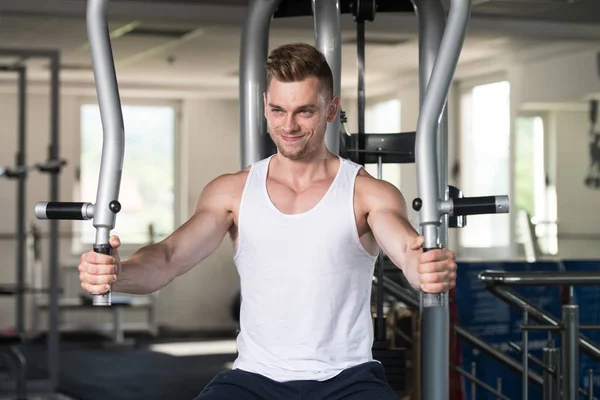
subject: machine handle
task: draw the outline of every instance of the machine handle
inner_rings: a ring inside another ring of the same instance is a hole
[[[469,215],[494,214],[507,213],[509,212],[509,197],[504,195],[502,196],[491,196],[473,197],[453,198],[453,209],[451,214],[455,216],[464,215],[462,216]]]
[[[109,242],[110,232],[115,226],[117,213],[121,207],[118,201],[124,157],[124,149],[125,143],[123,118],[109,30],[107,11],[109,0],[88,0],[86,17],[88,38],[90,46],[94,78],[103,130],[103,144],[94,218],[93,224],[96,229],[94,251],[110,255],[110,247]],[[105,294],[94,296],[93,304],[97,306],[111,306],[111,298],[110,291]]]
[[[93,225],[96,230],[95,240],[93,247],[94,252],[105,254],[112,254],[109,242],[110,231],[115,227],[116,215],[121,209],[121,205],[118,200],[124,159],[124,124],[111,44],[107,16],[108,0],[87,0],[86,20],[87,24],[87,34],[90,46],[94,77],[102,124],[103,136],[100,170],[95,204],[87,203],[75,203],[43,202],[37,203],[35,207],[35,215],[39,219],[84,220],[93,218]],[[99,306],[111,306],[111,296],[110,291],[104,294],[94,296],[93,304]],[[54,168],[63,164],[48,166]]]
[[[445,298],[444,293],[431,293],[421,292],[420,300],[421,302],[421,309],[425,308],[434,307],[441,307],[445,305]],[[436,249],[442,249],[442,245],[437,247],[429,248],[423,247],[423,252],[430,251]]]
[[[105,293],[97,295],[93,295],[93,306],[109,306],[112,304],[111,297],[111,289]],[[108,244],[103,244],[99,245],[94,245],[93,250],[94,252],[107,255],[111,255],[112,247]]]
[[[35,206],[35,215],[37,219],[58,220],[87,220],[93,218],[94,208],[91,203],[79,202],[38,202]]]

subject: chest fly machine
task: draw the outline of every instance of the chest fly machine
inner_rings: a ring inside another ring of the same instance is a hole
[[[463,197],[457,188],[448,186],[447,99],[464,41],[471,10],[471,0],[452,0],[447,15],[440,0],[250,0],[242,33],[239,74],[241,169],[272,154],[272,150],[264,119],[262,95],[266,87],[264,67],[268,54],[268,41],[270,25],[273,18],[312,16],[314,21],[315,45],[326,57],[334,76],[334,95],[340,96],[341,86],[342,43],[340,18],[342,14],[352,14],[357,28],[358,106],[358,133],[352,134],[342,133],[340,116],[327,127],[325,142],[331,152],[359,163],[377,163],[379,179],[383,163],[416,163],[419,198],[413,200],[413,208],[420,213],[420,232],[425,238],[424,251],[447,246],[448,227],[465,227],[467,215],[504,213],[509,211],[508,196]],[[381,134],[365,134],[365,22],[374,20],[376,12],[415,13],[418,19],[419,51],[420,112],[416,132]],[[421,342],[420,397],[425,400],[449,400],[449,332],[448,293],[420,293]],[[380,260],[377,267],[377,314],[375,318],[375,341],[373,349],[374,357],[380,356],[384,365],[393,363],[393,352],[386,352],[385,320],[383,316],[383,264]]]

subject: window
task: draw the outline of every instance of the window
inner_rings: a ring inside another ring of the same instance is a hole
[[[515,203],[518,210],[523,210],[529,213],[532,217],[543,214],[544,201],[540,202],[540,187],[543,191],[545,178],[544,169],[544,129],[542,117],[537,116],[520,116],[516,121],[515,144]]]
[[[540,250],[547,254],[556,254],[557,250],[556,223],[556,208],[553,204],[553,188],[547,185],[547,177],[545,157],[545,127],[543,115],[520,115],[516,120],[515,145],[515,204],[517,212],[526,212],[535,227],[535,233],[538,238]],[[519,243],[524,243],[527,234],[525,230],[524,222],[516,225],[516,238]]]
[[[176,170],[175,154],[176,136],[176,111],[174,106],[156,105],[122,105],[125,133],[125,154],[119,198],[123,208],[118,215],[113,233],[119,235],[123,244],[140,245],[150,243],[149,228],[150,224],[155,232],[154,241],[160,240],[173,231],[176,223],[176,182],[175,178]],[[102,146],[102,127],[98,104],[82,104],[80,109],[81,135],[80,177],[77,196],[83,201],[95,202],[96,197]],[[95,229],[90,221],[78,221],[79,225],[76,229],[80,233],[80,243],[86,245],[94,243]]]
[[[388,101],[379,102],[368,108],[365,113],[365,129],[367,134],[374,133],[401,133],[401,101],[397,99],[387,100]],[[382,164],[382,179],[400,188],[401,174],[401,164]],[[372,176],[377,177],[377,164],[366,164],[365,168]]]
[[[500,81],[466,88],[461,94],[461,122],[460,165],[461,177],[460,188],[466,197],[497,195],[508,195],[510,190],[510,86],[508,81]],[[477,248],[508,247],[510,243],[510,214],[497,214],[495,215],[478,215],[467,218],[467,227],[460,229],[460,243],[462,248]]]

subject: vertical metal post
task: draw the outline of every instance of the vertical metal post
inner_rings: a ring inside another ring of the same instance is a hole
[[[563,395],[565,400],[578,400],[579,378],[579,319],[578,306],[573,304],[562,305],[563,340],[563,348],[564,352],[563,361],[563,370],[564,374],[563,383]]]
[[[377,313],[375,329],[375,340],[381,342],[385,341],[386,337],[386,331],[385,333],[386,324],[383,311],[384,295],[384,286],[383,282],[384,278],[384,273],[383,256],[380,254],[377,261],[377,290]],[[377,178],[381,180],[383,175],[382,170],[383,161],[381,156],[378,157],[377,172]]]
[[[522,363],[523,367],[522,378],[522,400],[528,400],[529,375],[529,371],[528,364],[529,360],[528,355],[528,330],[522,327]],[[523,325],[528,325],[528,310],[526,307],[523,311]]]
[[[561,394],[562,392],[561,386],[562,384],[562,378],[561,376],[562,372],[560,348],[552,348],[553,351],[550,356],[551,360],[551,364],[554,366],[555,372],[553,379],[553,396],[552,400],[561,400],[562,396]]]
[[[59,292],[60,280],[59,247],[59,220],[50,220],[49,257],[49,292],[48,349],[49,377],[52,390],[56,392],[59,382],[59,349],[60,343],[59,320]],[[50,105],[51,109],[50,118],[50,152],[49,157],[50,161],[58,161],[60,145],[59,126],[59,78],[60,56],[57,51],[51,57],[51,74]],[[50,202],[59,202],[59,179],[60,169],[57,168],[50,173]]]
[[[588,372],[589,387],[588,388],[588,400],[593,400],[594,398],[594,373],[593,369],[590,368]]]
[[[16,280],[17,284],[16,307],[16,325],[17,333],[21,340],[25,339],[25,291],[26,249],[26,220],[25,209],[27,201],[26,196],[26,190],[27,172],[25,171],[27,150],[26,125],[26,71],[25,67],[18,67],[18,149],[16,159],[17,170],[23,172],[18,176],[17,191],[16,218],[17,246],[16,257]]]
[[[542,386],[542,400],[552,400],[552,389],[554,388],[552,385],[553,378],[551,373],[544,369],[542,376],[543,385]],[[550,353],[550,348],[544,347],[543,351],[542,360],[545,366],[549,368],[549,369],[553,368],[551,364],[552,363]]]
[[[544,369],[543,374],[543,400],[554,400],[554,391],[555,387],[554,380],[556,375],[551,373]],[[554,353],[556,352],[556,349],[545,347],[543,350],[543,364],[556,372],[556,366],[554,365],[555,357]]]
[[[499,377],[497,379],[497,390],[499,394],[502,394],[502,379],[503,378]],[[500,397],[497,398],[500,399]]]
[[[477,388],[477,384],[473,381],[471,381],[471,399],[469,400],[475,400],[476,398]],[[477,372],[476,364],[475,362],[471,362],[471,375],[474,377],[476,377],[476,370]]]
[[[411,400],[422,400],[422,386],[418,383],[422,381],[421,375],[422,377],[422,355],[420,350],[422,346],[422,338],[420,320],[416,312],[411,320],[413,337],[412,356],[413,365],[411,380],[417,384],[413,385]]]
[[[448,293],[421,295],[422,340],[421,345],[421,384],[423,400],[447,400],[449,391],[449,372],[447,367],[450,363],[449,350],[449,324]],[[437,208],[437,203],[440,181],[436,161],[439,156],[435,143],[440,129],[435,117],[434,137],[423,137],[428,134],[417,128],[416,164],[418,176],[419,195],[424,203],[420,219],[426,223],[421,225],[421,232],[425,237],[424,250],[441,247],[439,233],[440,214]],[[420,111],[419,124],[423,125],[425,99],[430,80],[441,45],[445,27],[445,18],[443,8],[439,0],[414,0],[415,12],[418,18],[419,30],[419,57]],[[421,153],[425,148],[423,141],[427,141],[427,154]],[[426,177],[418,169],[428,168]],[[423,185],[425,178],[428,185]]]
[[[243,169],[255,162],[268,156],[270,152],[269,145],[269,137],[264,116],[264,107],[263,96],[266,86],[266,74],[264,65],[268,56],[268,44],[270,23],[281,0],[251,0],[248,6],[241,37],[240,61],[239,66],[240,124],[240,135],[241,168]]]
[[[312,0],[313,13],[314,17],[315,43],[316,47],[325,57],[333,75],[333,96],[341,96],[341,62],[342,58],[341,45],[340,12],[339,0]],[[330,152],[336,155],[339,155],[340,133],[340,117],[339,110],[335,120],[328,124],[325,136],[325,143]]]
[[[549,382],[550,388],[543,388],[548,391],[549,400],[561,400],[561,358],[560,349],[556,347],[553,339],[552,332],[548,331],[548,336],[547,345],[544,349],[544,363],[555,372],[549,376]],[[544,373],[543,379],[546,383],[546,378]],[[546,356],[548,359],[546,362]]]
[[[357,30],[357,66],[358,74],[357,95],[358,129],[358,149],[366,149],[365,114],[366,104],[365,81],[365,21],[360,17],[356,22]],[[358,163],[364,166],[365,164],[366,156],[364,152],[362,153],[358,153]]]

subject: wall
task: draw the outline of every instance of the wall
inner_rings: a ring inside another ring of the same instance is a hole
[[[556,111],[551,114],[550,123],[550,129],[556,133],[557,143],[557,167],[556,172],[559,249],[558,256],[562,258],[600,258],[600,190],[586,188],[584,184],[584,178],[587,174],[590,160],[588,148],[589,144],[589,114],[585,111]],[[586,238],[586,236],[596,236],[593,238]]]
[[[583,182],[589,163],[589,115],[586,99],[600,92],[600,80],[597,63],[598,49],[524,63],[511,69],[511,85],[519,94],[513,98],[512,106],[514,110],[535,110],[546,115],[548,125],[547,129],[548,149],[553,153],[548,156],[550,178],[556,181],[556,195],[559,239],[557,258],[600,258],[600,215],[597,210],[600,203],[600,191],[588,189]],[[589,238],[593,234],[597,238]]]
[[[523,103],[554,102],[560,102],[579,101],[589,94],[600,92],[600,79],[597,60],[597,54],[600,49],[600,48],[587,51],[557,56],[523,63],[522,69],[521,90]]]
[[[161,319],[165,324],[182,329],[219,329],[236,328],[230,314],[230,307],[239,288],[239,277],[232,260],[233,253],[231,243],[227,237],[215,253],[198,266],[174,281],[165,290],[169,293],[167,298],[160,300],[164,307]],[[239,126],[237,101],[229,100],[187,100],[183,107],[183,126],[187,141],[183,148],[187,150],[187,176],[188,216],[193,212],[198,196],[206,184],[221,174],[235,172],[240,169],[239,148]],[[177,311],[173,313],[173,306]]]

